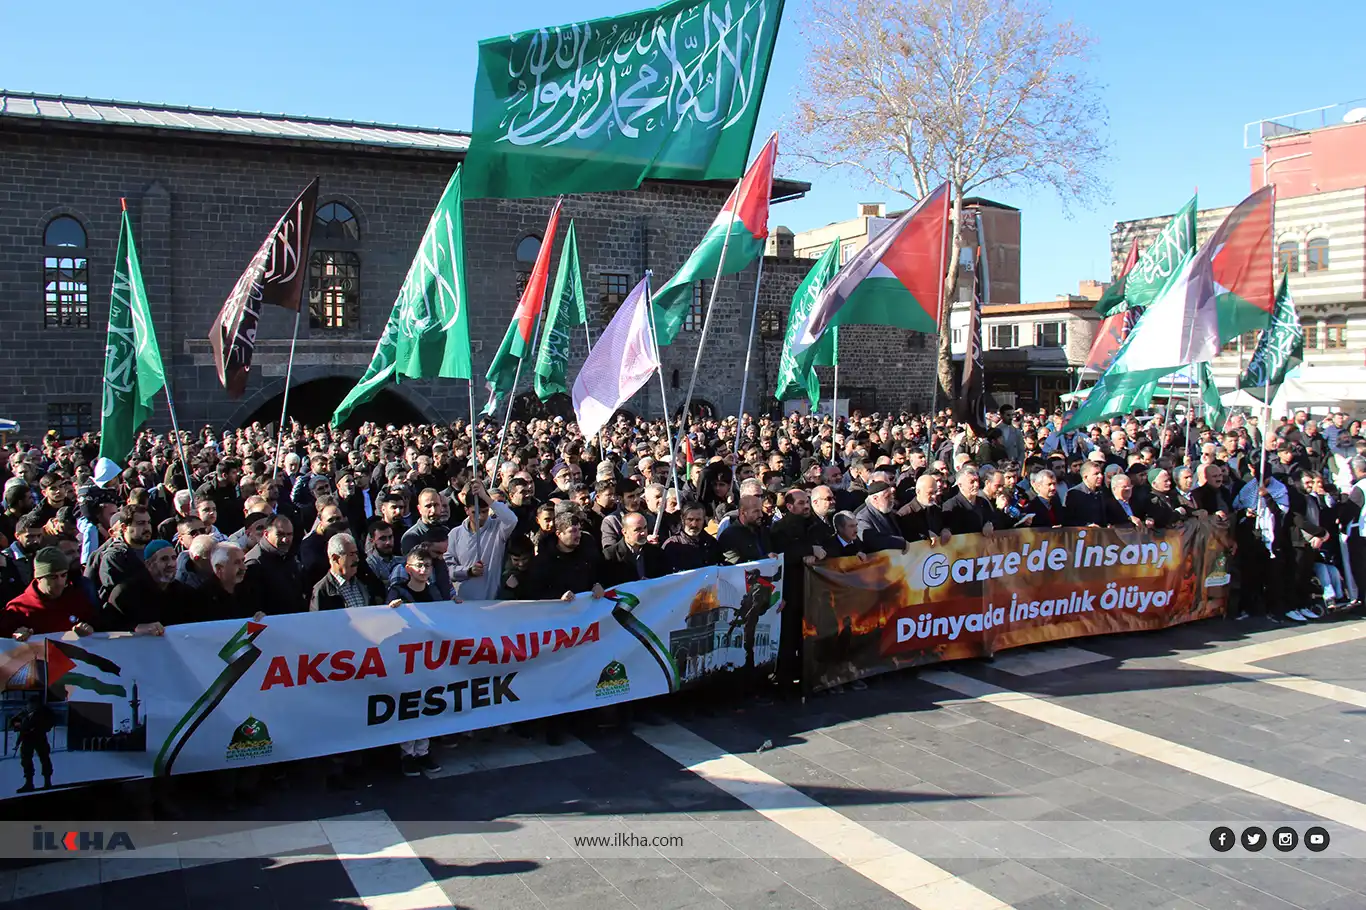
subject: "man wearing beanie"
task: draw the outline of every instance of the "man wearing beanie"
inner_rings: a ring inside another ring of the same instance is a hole
[[[46,546],[34,556],[34,578],[22,594],[10,601],[0,619],[0,635],[24,640],[35,634],[53,634],[74,631],[81,636],[93,634],[96,615],[95,607],[78,587],[68,584],[69,561],[59,548]]]
[[[100,611],[97,624],[98,631],[160,635],[165,625],[198,620],[185,606],[196,595],[193,589],[176,580],[176,554],[173,544],[156,538],[144,547],[143,558],[148,573],[137,575],[115,586],[107,602]]]

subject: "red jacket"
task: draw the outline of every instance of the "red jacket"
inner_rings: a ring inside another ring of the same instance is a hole
[[[28,628],[35,634],[52,634],[70,631],[79,621],[94,624],[96,617],[95,607],[77,584],[69,582],[62,595],[54,601],[40,595],[35,581],[29,584],[22,594],[10,601],[0,617],[0,634],[7,638],[20,628]]]

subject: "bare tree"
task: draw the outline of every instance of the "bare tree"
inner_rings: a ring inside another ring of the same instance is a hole
[[[1069,20],[1051,21],[1049,6],[1037,0],[820,0],[805,29],[809,51],[795,101],[798,155],[823,168],[845,168],[860,173],[868,182],[916,200],[947,180],[953,189],[952,238],[939,325],[938,376],[942,396],[954,395],[948,322],[958,274],[963,196],[985,187],[1051,186],[1065,205],[1105,194],[1099,171],[1106,156],[1105,111],[1084,66],[1092,38]]]

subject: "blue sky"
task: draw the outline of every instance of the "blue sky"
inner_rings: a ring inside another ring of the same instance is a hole
[[[578,19],[609,15],[647,4],[638,0],[524,0],[506,5],[466,0],[377,4],[343,0],[210,4],[134,1],[115,4],[65,0],[59,16],[43,3],[8,4],[0,37],[0,86],[5,89],[468,129],[477,40],[484,37],[563,22],[570,8]],[[1357,0],[1322,0],[1307,7],[1266,0],[1152,0],[1140,3],[1056,0],[1055,13],[1083,24],[1097,39],[1091,67],[1108,110],[1112,157],[1104,172],[1111,187],[1109,201],[1067,212],[1050,194],[994,189],[983,194],[1023,208],[1023,296],[1034,301],[1073,291],[1081,278],[1109,278],[1109,229],[1114,221],[1172,212],[1199,186],[1202,207],[1231,204],[1247,193],[1250,152],[1242,148],[1242,126],[1247,121],[1366,96],[1359,41],[1366,30],[1366,5]],[[809,198],[774,209],[774,220],[797,230],[849,217],[856,202],[888,198],[847,176],[795,172],[790,161],[779,173],[814,180]],[[775,129],[789,111],[804,52],[798,22],[812,0],[788,0],[787,21],[772,65],[759,134]]]

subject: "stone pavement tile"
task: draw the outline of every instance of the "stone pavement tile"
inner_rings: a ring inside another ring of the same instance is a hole
[[[472,910],[530,910],[543,906],[543,902],[515,875],[486,875],[480,876],[444,875],[426,863],[438,885],[449,898],[453,906],[468,908]]]
[[[1065,886],[1056,880],[1038,872],[1019,862],[1011,860],[964,875],[965,880],[1005,903],[1016,905],[1044,895],[1050,895],[1065,891]]]
[[[1103,910],[1107,906],[1068,888],[1014,904],[1014,910]]]
[[[815,864],[809,861],[803,861],[804,867],[772,868],[790,886],[805,897],[826,908],[841,908],[845,906],[896,898],[893,894],[857,872],[831,859],[828,863]]]
[[[1230,880],[1205,863],[1182,858],[1162,859],[1145,858],[1139,859],[1114,858],[1107,860],[1108,864],[1129,874],[1180,896],[1187,897],[1197,891],[1214,890]]]
[[[674,910],[709,900],[714,897],[699,883],[667,860],[650,860],[647,867],[650,871],[646,875],[644,869],[632,870],[611,865],[617,861],[594,862],[595,868],[632,904],[652,910]]]
[[[726,895],[722,900],[734,910],[797,910],[822,910],[822,905],[802,894],[790,885],[783,883],[775,887],[764,889],[760,891]]]
[[[1133,757],[1132,753],[1107,744],[1091,740],[1074,733],[1049,726],[1041,725],[1041,729],[1028,735],[1029,739],[1055,748],[1061,752],[1084,760],[1094,765],[1110,765],[1123,759]]]
[[[1315,874],[1307,867],[1298,867],[1272,857],[1252,859],[1230,859],[1222,857],[1209,861],[1212,867],[1241,883],[1259,889],[1298,906],[1311,907],[1334,900],[1352,892]]]
[[[994,799],[988,796],[975,799],[969,799],[946,793],[944,797],[915,802],[911,807],[916,814],[927,820],[943,823],[974,821],[998,821],[1003,820],[989,808]]]
[[[265,887],[273,896],[278,906],[292,908],[332,907],[356,896],[356,889],[341,862],[331,858],[278,858],[267,864],[264,877]],[[373,860],[381,864],[385,860]]]
[[[180,873],[174,872],[124,879],[104,884],[101,890],[102,905],[109,908],[132,907],[142,910],[194,910],[179,879]],[[324,901],[312,901],[306,892],[298,895],[300,907],[320,907]],[[274,897],[274,904],[283,906],[278,892]],[[240,902],[245,896],[239,890],[237,897]],[[346,896],[354,895],[354,889],[348,889]],[[262,904],[270,906],[269,896]]]
[[[1181,894],[1195,903],[1219,910],[1297,910],[1301,905],[1294,904],[1264,890],[1231,880],[1197,889]]]
[[[775,889],[784,882],[777,875],[752,859],[724,859],[710,858],[702,859],[674,858],[675,865],[709,892],[731,904],[732,897]]]
[[[1127,758],[1119,760],[1109,767],[1139,780],[1153,784],[1173,792],[1190,795],[1197,800],[1215,799],[1229,794],[1233,790],[1226,784],[1174,768],[1149,758],[1130,754]]]
[[[1333,883],[1349,891],[1366,893],[1366,863],[1359,858],[1321,857],[1317,856],[1287,857],[1283,862],[1288,865]],[[1366,896],[1359,906],[1366,907]]]
[[[1130,910],[1154,910],[1174,900],[1177,896],[1167,889],[1135,877],[1107,862],[1093,859],[1068,859],[1064,860],[1020,860],[1024,865],[1045,876],[1108,907]]]
[[[121,910],[118,906],[104,902],[102,894],[103,886],[95,884],[68,890],[17,898],[5,904],[6,910]],[[178,909],[191,910],[182,903]]]
[[[989,805],[993,813],[1006,820],[1017,821],[1036,820],[1059,809],[1057,805],[1048,800],[1025,793],[1019,793],[994,798]]]
[[[1058,774],[1033,765],[1002,756],[993,756],[989,758],[983,756],[981,760],[973,761],[971,770],[1016,789],[1021,789],[1056,778]]]
[[[278,901],[273,889],[267,882],[267,868],[270,864],[270,860],[239,860],[197,866],[180,871],[178,886],[186,896],[188,905],[193,910],[202,907],[211,910],[251,906],[274,907]]]
[[[610,885],[587,859],[548,859],[517,875],[518,880],[546,903],[552,905],[580,894],[597,894]]]
[[[1065,807],[1087,818],[1099,821],[1156,821],[1162,819],[1158,814],[1144,810],[1134,804],[1103,794],[1088,800]]]
[[[1269,822],[1294,822],[1298,821],[1311,822],[1320,820],[1318,816],[1253,794],[1240,791],[1236,791],[1210,802],[1220,813],[1232,813],[1240,817]]]
[[[1044,800],[1057,807],[1066,808],[1076,804],[1083,803],[1102,795],[1101,792],[1079,783],[1070,778],[1059,778],[1029,786],[1023,789],[1024,793]]]

